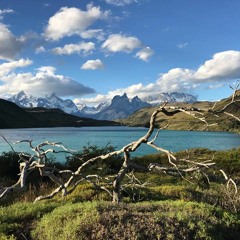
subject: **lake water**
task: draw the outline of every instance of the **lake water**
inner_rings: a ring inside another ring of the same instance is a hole
[[[118,127],[95,127],[69,128],[45,128],[23,129],[4,129],[0,131],[10,143],[25,139],[29,140],[33,140],[33,144],[34,146],[44,141],[61,142],[67,148],[75,150],[81,150],[83,146],[89,145],[96,145],[100,147],[106,146],[108,143],[118,149],[122,148],[123,146],[144,136],[148,129],[140,127],[124,127],[120,126]],[[186,131],[181,131],[161,130],[155,143],[159,146],[174,152],[181,150],[200,147],[215,150],[222,150],[240,147],[240,135],[238,134],[222,132],[208,132]],[[134,153],[135,156],[139,156],[152,153],[156,153],[157,151],[144,144]],[[13,144],[15,151],[31,152],[27,144],[28,143]],[[11,149],[7,143],[0,137],[0,153],[6,151],[10,151]]]

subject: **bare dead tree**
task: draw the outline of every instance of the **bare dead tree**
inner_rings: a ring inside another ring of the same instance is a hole
[[[216,103],[213,108],[208,110],[180,108],[169,106],[165,102],[152,113],[150,120],[150,124],[147,133],[136,141],[131,142],[120,149],[95,157],[89,159],[81,164],[76,171],[68,170],[61,170],[48,166],[46,159],[47,154],[50,153],[66,152],[71,154],[72,152],[64,147],[60,142],[44,142],[34,147],[32,140],[22,140],[21,143],[28,143],[30,148],[36,153],[32,155],[19,154],[20,175],[17,183],[9,187],[6,187],[0,190],[0,198],[4,197],[10,191],[22,189],[26,186],[26,179],[32,171],[38,170],[41,176],[49,177],[57,186],[50,194],[42,196],[38,196],[35,201],[52,198],[61,191],[63,197],[74,191],[78,184],[84,181],[90,182],[94,186],[96,190],[104,190],[112,197],[112,201],[116,203],[120,202],[122,196],[121,194],[124,186],[123,181],[124,177],[128,174],[131,168],[134,168],[149,171],[156,170],[170,175],[174,174],[184,179],[185,179],[185,175],[196,171],[202,173],[208,179],[203,170],[211,167],[215,164],[213,160],[197,161],[194,159],[189,158],[179,159],[170,151],[155,144],[159,132],[162,128],[161,127],[153,137],[155,126],[156,118],[159,113],[163,113],[167,116],[172,116],[180,112],[187,114],[197,119],[201,122],[205,123],[207,127],[213,125],[208,123],[207,116],[209,114],[216,116],[222,112],[239,121],[239,117],[236,116],[227,112],[228,107],[239,102],[236,97],[240,82],[239,82],[234,90],[231,101],[219,110]],[[124,159],[120,169],[113,179],[107,180],[97,174],[89,175],[84,174],[83,171],[86,167],[100,160],[104,160],[116,155],[123,155]],[[169,166],[162,166],[158,163],[151,163],[146,170],[145,167],[137,165],[132,161],[131,153],[137,151],[143,143],[159,152],[166,154],[168,160]],[[237,192],[237,187],[234,181],[229,179],[225,173],[223,172],[228,183],[235,184]],[[62,150],[57,151],[49,147],[54,147]],[[58,177],[64,174],[64,178]]]

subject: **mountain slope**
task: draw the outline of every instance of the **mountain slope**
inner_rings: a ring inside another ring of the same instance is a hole
[[[162,113],[158,114],[156,121],[156,126],[163,127],[167,126],[166,129],[179,130],[198,130],[221,131],[227,131],[240,132],[240,123],[235,119],[223,113],[218,114],[219,117],[215,117],[215,116],[209,113],[207,119],[209,123],[217,123],[217,125],[212,126],[206,129],[206,124],[196,119],[191,116],[181,112],[171,116],[167,116]],[[141,109],[136,112],[127,118],[120,121],[122,124],[130,126],[149,126],[149,122],[151,115],[158,107],[151,107],[149,108]],[[207,110],[213,107],[215,102],[207,102],[185,103],[171,103],[167,105],[171,106],[180,107],[189,109],[194,108],[205,110]],[[240,118],[240,102],[238,102],[229,106],[226,111]],[[221,110],[225,105],[231,101],[231,98],[227,98],[222,100],[215,105],[215,110]],[[240,100],[240,90],[236,98]]]
[[[0,99],[0,127],[1,129],[8,128],[21,128],[30,127],[28,128],[34,127],[38,127],[40,124],[39,120],[29,114],[15,104],[11,102],[6,100]]]

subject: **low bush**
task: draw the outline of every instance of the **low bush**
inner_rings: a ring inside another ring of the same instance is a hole
[[[188,239],[197,239],[236,240],[240,235],[240,220],[234,215],[219,208],[210,205],[191,202],[177,201],[162,201],[160,202],[146,202],[134,204],[121,204],[117,205],[106,202],[79,203],[62,206],[41,218],[32,234],[33,239],[39,240],[44,239],[70,239],[126,239],[173,239],[177,240]]]

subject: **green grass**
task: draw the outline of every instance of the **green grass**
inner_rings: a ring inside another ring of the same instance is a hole
[[[0,239],[23,239],[23,235],[26,239],[43,240],[48,240],[57,239],[61,240],[90,239],[205,239],[214,239],[219,240],[234,239],[238,239],[240,232],[240,220],[239,216],[211,205],[203,203],[189,202],[181,200],[169,200],[165,201],[161,201],[134,203],[128,204],[124,203],[117,205],[105,201],[81,202],[75,203],[67,202],[64,204],[48,203],[50,202],[38,204],[22,203],[0,208],[1,223],[0,232]]]
[[[18,203],[5,207],[0,207],[0,239],[4,239],[4,236],[14,238],[11,236],[15,236],[16,239],[20,237],[21,235],[26,237],[29,236],[31,229],[35,227],[34,226],[37,221],[42,218],[44,214],[48,213],[58,206],[59,205],[61,204],[57,203],[52,203],[50,202],[46,204],[42,202],[43,203],[36,203],[38,204],[19,202]]]

